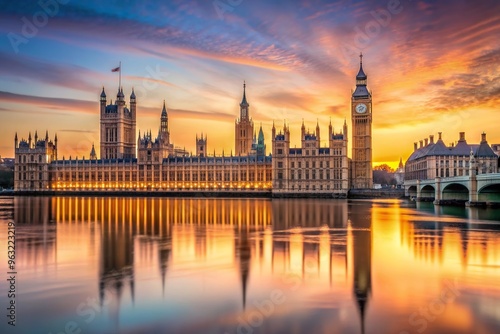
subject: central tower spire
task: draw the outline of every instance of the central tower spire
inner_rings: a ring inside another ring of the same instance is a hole
[[[164,133],[168,132],[168,117],[166,108],[165,103],[165,99],[163,102],[163,108],[161,114],[161,123],[160,130],[163,134]]]
[[[247,102],[246,95],[246,83],[244,80],[243,89],[243,96],[242,101],[240,104],[240,118],[241,120],[246,119],[248,119],[249,115],[248,113],[249,103]]]
[[[254,129],[253,122],[249,116],[249,104],[246,97],[246,83],[244,80],[243,87],[243,95],[241,103],[239,104],[240,108],[240,112],[239,119],[236,120],[235,125],[235,144],[236,154],[244,156],[249,155],[252,149]]]

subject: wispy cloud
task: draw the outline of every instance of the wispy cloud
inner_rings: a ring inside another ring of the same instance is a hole
[[[0,91],[0,100],[2,103],[7,102],[25,106],[25,108],[42,108],[54,110],[61,110],[65,111],[64,114],[72,115],[78,112],[85,113],[96,113],[98,102],[93,102],[75,99],[59,98],[35,96],[14,93],[2,91]]]

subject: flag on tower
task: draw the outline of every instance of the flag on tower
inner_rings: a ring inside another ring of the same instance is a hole
[[[122,66],[117,66],[119,67],[114,68],[110,71],[115,72],[116,72],[120,71],[120,67]]]

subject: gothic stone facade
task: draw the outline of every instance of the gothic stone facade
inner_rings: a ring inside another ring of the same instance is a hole
[[[277,134],[274,125],[272,132],[273,158],[272,162],[273,178],[273,193],[277,195],[290,196],[301,194],[317,194],[338,197],[346,197],[349,189],[348,169],[349,163],[347,155],[347,126],[344,122],[343,132],[337,134],[333,132],[331,122],[329,126],[328,147],[320,147],[320,131],[318,123],[315,133],[306,132],[304,123],[301,128],[301,148],[290,148],[290,128],[285,124],[282,131]]]
[[[39,141],[37,133],[36,131],[32,142],[31,132],[29,135],[28,140],[22,139],[18,142],[18,137],[16,132],[15,139],[15,154],[14,183],[15,189],[43,190],[51,188],[51,178],[50,176],[52,163],[57,160],[57,135],[55,136],[54,141],[50,141],[47,131],[45,138]]]
[[[371,125],[372,117],[371,96],[366,87],[366,77],[361,64],[356,80],[356,89],[352,95],[353,143],[352,161],[347,158],[348,135],[346,122],[341,133],[334,133],[331,124],[327,135],[328,144],[321,148],[319,125],[314,133],[306,132],[303,124],[301,131],[301,148],[290,148],[290,129],[286,125],[278,135],[274,126],[272,132],[272,155],[267,156],[262,126],[257,137],[249,111],[249,104],[246,97],[246,85],[244,84],[239,116],[235,124],[235,154],[207,155],[207,136],[196,139],[196,156],[176,147],[171,142],[167,109],[164,104],[161,114],[158,135],[154,138],[151,131],[146,132],[135,141],[136,107],[136,98],[133,90],[130,99],[130,107],[126,105],[123,89],[119,88],[115,104],[106,105],[106,95],[104,87],[100,97],[101,135],[99,160],[93,145],[89,159],[57,159],[57,137],[52,143],[48,140],[31,142],[31,137],[18,143],[16,133],[15,146],[16,165],[15,174],[15,190],[61,190],[70,191],[149,190],[169,191],[173,190],[270,191],[277,195],[318,194],[322,196],[345,197],[350,188],[368,188],[372,187],[371,162]]]

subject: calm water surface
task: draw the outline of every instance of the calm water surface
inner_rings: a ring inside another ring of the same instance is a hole
[[[1,333],[267,333],[500,333],[500,210],[435,207],[431,204],[408,203],[400,200],[351,201],[343,200],[189,199],[129,198],[23,198],[0,198],[0,270],[7,277],[7,222],[13,220],[16,224],[16,282],[17,327],[7,326],[6,314],[8,285],[4,278],[0,284],[2,316]]]

